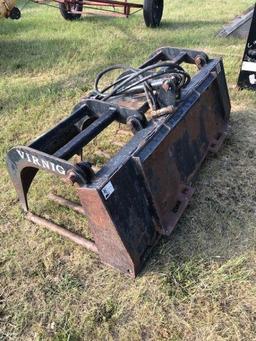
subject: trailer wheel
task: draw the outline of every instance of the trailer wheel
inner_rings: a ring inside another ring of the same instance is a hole
[[[147,27],[151,27],[154,28],[160,25],[161,20],[163,12],[163,9],[164,5],[163,0],[144,0],[143,10],[144,20]]]
[[[60,12],[64,19],[69,20],[76,20],[80,18],[81,17],[81,13],[68,13],[71,11],[78,11],[82,12],[83,6],[84,5],[78,2],[73,4],[71,3],[59,3],[59,8]]]

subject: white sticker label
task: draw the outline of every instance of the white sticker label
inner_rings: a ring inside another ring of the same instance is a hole
[[[249,74],[249,78],[250,84],[255,85],[256,85],[256,78],[255,74],[251,74],[250,76]]]
[[[110,180],[102,189],[102,191],[101,191],[105,199],[107,200],[114,191],[114,188]]]
[[[248,62],[244,61],[242,64],[242,69],[243,71],[247,71],[256,72],[256,63],[254,62]]]

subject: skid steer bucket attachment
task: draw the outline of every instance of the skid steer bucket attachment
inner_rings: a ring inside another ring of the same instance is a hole
[[[207,154],[218,150],[226,134],[230,111],[230,103],[223,66],[222,59],[209,59],[204,52],[166,47],[155,51],[145,63],[138,68],[118,66],[111,67],[100,73],[96,79],[95,90],[85,98],[74,108],[73,112],[53,128],[27,146],[14,147],[8,152],[7,161],[9,173],[17,192],[22,207],[30,220],[62,235],[98,254],[102,262],[112,266],[133,277],[139,272],[151,249],[162,235],[170,235],[186,207],[193,193],[191,183]],[[94,241],[88,240],[49,220],[29,211],[27,197],[30,186],[39,169],[61,177],[67,183],[76,184],[80,205],[61,197],[51,194],[50,199],[87,216]],[[93,165],[87,161],[75,163],[69,161],[73,155],[80,155],[83,148],[114,121],[127,125],[134,135],[101,169],[94,171]],[[107,72],[124,67],[122,74],[111,84],[100,91],[98,84],[102,76]],[[192,78],[185,69],[188,64],[194,65],[196,72]]]

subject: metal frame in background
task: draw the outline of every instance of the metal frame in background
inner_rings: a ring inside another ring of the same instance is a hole
[[[143,10],[144,21],[147,27],[155,27],[159,26],[161,21],[163,12],[164,4],[164,0],[143,0],[143,5],[138,3],[130,2],[127,0],[50,0],[53,2],[58,4],[58,6],[50,4],[48,0],[27,0],[39,4],[44,5],[56,8],[59,8],[60,12],[64,19],[69,20],[76,20],[80,18],[82,14],[98,14],[114,16],[121,17],[128,17],[133,14],[137,13],[138,11]]]
[[[252,20],[244,52],[239,75],[237,83],[237,85],[239,89],[243,89],[256,90],[256,4],[255,4],[253,12]]]
[[[95,12],[82,11],[82,14],[91,14],[98,13],[95,11],[99,11],[104,12],[108,14],[111,13],[112,16],[116,16],[127,17],[138,12],[138,10],[142,10],[143,9],[143,5],[129,2],[126,0],[122,1],[110,0],[97,0],[91,1],[83,0],[85,1],[82,1],[84,9],[91,9]],[[109,9],[105,9],[94,7],[96,6],[112,8],[113,8],[113,10]],[[61,2],[65,4],[66,0],[61,0],[57,2]],[[121,9],[122,11],[120,12],[116,11],[116,9]],[[131,9],[135,9],[135,11],[131,12]]]
[[[72,5],[83,5],[83,8],[92,10],[94,11],[79,11],[71,10],[66,12],[73,14],[94,14],[100,12],[98,11],[114,16],[127,17],[135,13],[139,10],[143,9],[143,4],[132,3],[127,0],[120,1],[112,0],[85,0],[81,1],[75,0],[50,0],[53,2],[59,4]],[[49,6],[48,1],[42,0],[31,0],[35,3]],[[137,9],[133,12],[131,12],[131,9]],[[106,6],[108,9],[101,8]],[[116,11],[119,10],[121,9],[121,11]],[[53,6],[57,8],[57,6]]]

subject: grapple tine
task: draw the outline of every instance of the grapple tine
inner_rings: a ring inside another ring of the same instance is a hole
[[[85,215],[85,213],[84,208],[80,205],[76,203],[66,199],[62,197],[51,193],[51,194],[48,195],[48,197],[50,200],[55,202],[62,206],[69,208],[80,214]]]
[[[76,243],[95,253],[99,253],[98,252],[97,248],[94,242],[80,236],[59,225],[58,225],[47,219],[41,217],[37,215],[30,212],[28,212],[27,215],[27,219],[38,225],[45,227],[50,230],[57,233],[62,236],[67,238]]]

